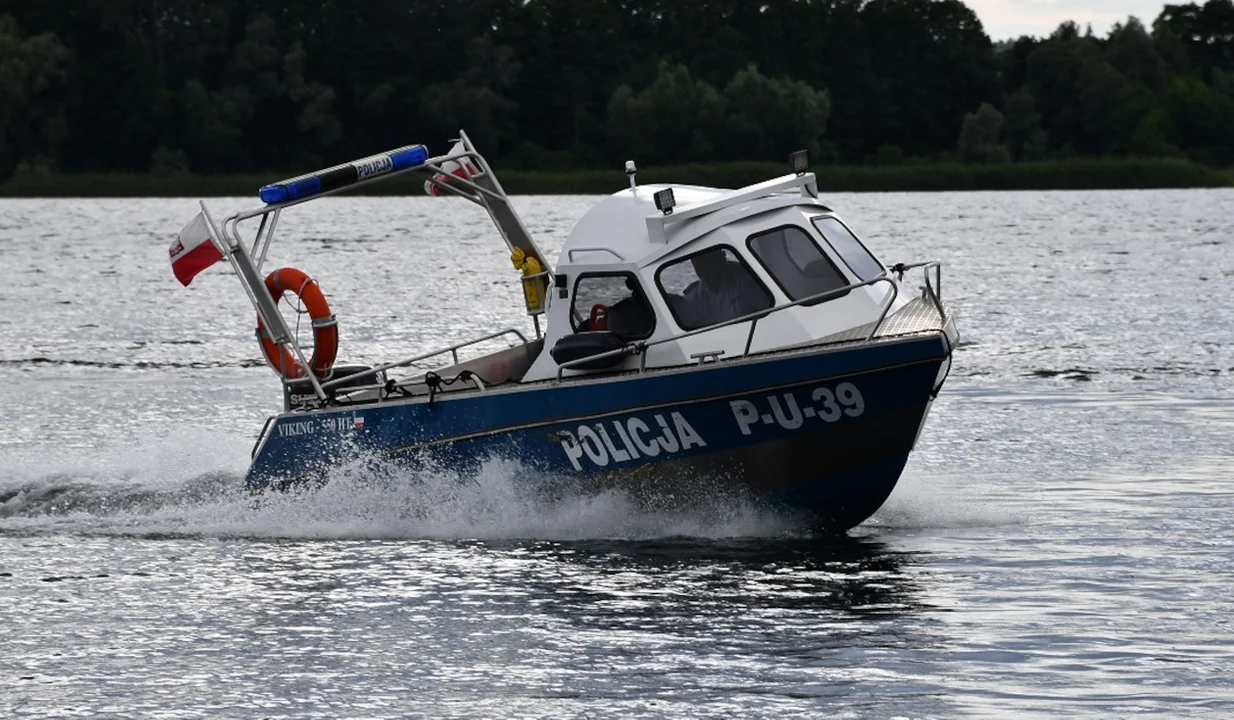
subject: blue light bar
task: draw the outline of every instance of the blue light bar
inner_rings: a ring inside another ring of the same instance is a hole
[[[306,175],[293,178],[262,187],[259,191],[259,198],[267,204],[275,204],[304,199],[353,184],[362,180],[411,168],[424,163],[428,158],[428,149],[423,145],[411,145],[382,153]]]

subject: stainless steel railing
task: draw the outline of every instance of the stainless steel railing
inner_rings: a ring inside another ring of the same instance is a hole
[[[399,361],[375,367],[365,371],[322,383],[322,388],[327,389],[338,386],[344,382],[352,382],[369,376],[373,376],[391,369],[403,367],[447,353],[451,354],[453,364],[459,364],[458,350],[506,335],[516,335],[524,345],[529,341],[522,332],[514,328],[507,329],[476,338]]]
[[[898,273],[901,279],[907,271],[923,267],[923,276],[926,283],[925,287],[927,294],[935,306],[944,322],[946,318],[946,312],[941,299],[941,261],[936,260],[908,264],[900,264],[893,267],[893,271]],[[931,278],[931,270],[933,270],[933,282]]]

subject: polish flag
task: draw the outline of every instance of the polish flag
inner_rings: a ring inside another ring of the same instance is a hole
[[[199,212],[195,218],[183,229],[170,248],[170,260],[175,277],[185,286],[199,273],[223,258],[223,254],[212,239],[204,214]]]
[[[458,160],[449,160],[442,164],[442,168],[448,174],[436,173],[432,179],[442,182],[449,183],[452,175],[463,179],[470,179],[480,173],[469,157],[465,157]],[[441,196],[446,193],[432,182],[425,180],[424,187],[426,194],[434,196]],[[450,153],[463,152],[465,148],[460,140],[451,148]]]

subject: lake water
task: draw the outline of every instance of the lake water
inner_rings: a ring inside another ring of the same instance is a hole
[[[566,498],[551,507],[528,496],[499,462],[468,478],[449,471],[367,479],[341,476],[319,493],[254,503],[240,492],[249,452],[264,418],[281,404],[280,388],[257,351],[251,310],[233,277],[216,267],[181,289],[167,266],[167,246],[197,209],[190,200],[0,200],[0,380],[5,388],[0,416],[0,717],[407,717],[508,718],[1110,716],[1226,717],[1234,713],[1234,220],[1234,191],[1191,191],[834,195],[830,201],[885,262],[943,259],[943,294],[957,308],[963,340],[951,375],[898,488],[884,508],[843,542],[822,540],[750,508],[732,507],[703,520],[640,511],[618,495]],[[344,361],[387,361],[509,325],[527,326],[503,247],[474,208],[450,199],[326,199],[285,214],[270,265],[299,266],[318,277],[340,319]],[[589,197],[516,198],[533,233],[554,256]],[[210,203],[217,217],[253,202],[225,198]]]

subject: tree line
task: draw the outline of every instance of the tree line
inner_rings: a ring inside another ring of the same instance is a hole
[[[1131,17],[1101,37],[1068,22],[1047,37],[992,43],[972,10],[958,0],[376,0],[264,0],[6,0],[0,8],[0,182],[14,171],[208,173],[303,170],[412,142],[427,142],[435,152],[461,127],[500,165],[523,170],[609,166],[632,156],[644,164],[776,159],[805,146],[818,162],[891,165],[922,159],[954,159],[980,163],[1089,157],[1184,157],[1220,168],[1234,163],[1234,0],[1168,5],[1149,27]]]

